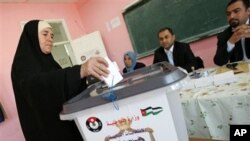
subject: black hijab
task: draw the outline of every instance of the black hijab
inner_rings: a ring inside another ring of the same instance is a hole
[[[82,139],[77,128],[73,122],[69,121],[61,121],[59,116],[63,103],[65,102],[79,93],[86,87],[85,80],[80,80],[80,65],[69,68],[62,69],[53,58],[51,54],[44,54],[40,48],[38,34],[38,28],[39,20],[32,20],[25,25],[19,41],[18,45],[12,66],[11,75],[18,113],[22,129],[25,137],[27,141],[53,141],[57,140],[64,141],[77,141]]]

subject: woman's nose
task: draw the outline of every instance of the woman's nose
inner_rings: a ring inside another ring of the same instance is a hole
[[[48,38],[47,39],[52,42],[53,42],[53,37],[52,36],[48,36]]]

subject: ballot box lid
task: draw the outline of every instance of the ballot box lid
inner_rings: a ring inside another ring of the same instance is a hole
[[[65,103],[64,102],[63,109],[61,115],[74,113],[93,107],[112,102],[103,97],[111,92],[117,96],[118,101],[122,99],[137,95],[149,91],[160,88],[165,87],[171,86],[173,84],[178,83],[188,75],[180,69],[164,61],[165,62],[161,62],[139,69],[138,69],[133,72],[123,75],[124,79],[113,87],[109,89],[106,84],[102,81],[96,83],[91,85],[86,89],[76,96]]]

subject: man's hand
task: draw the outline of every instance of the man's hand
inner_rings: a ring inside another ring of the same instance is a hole
[[[229,39],[229,42],[233,44],[234,44],[240,40],[242,38],[250,38],[250,26],[245,24],[241,25],[237,27],[234,29],[233,30],[234,33],[233,34]]]

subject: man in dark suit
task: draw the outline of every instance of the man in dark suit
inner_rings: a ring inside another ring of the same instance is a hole
[[[183,43],[176,41],[175,40],[175,35],[172,30],[171,28],[167,27],[163,28],[158,32],[158,38],[160,43],[160,47],[154,51],[154,58],[153,63],[157,63],[159,62],[166,61],[175,66],[178,66],[187,70],[187,72],[190,72],[198,68],[196,64],[195,57],[189,45],[190,44]]]
[[[218,40],[217,45],[217,49],[216,53],[214,57],[214,63],[217,65],[221,66],[226,64],[229,62],[243,61],[241,60],[247,61],[250,57],[250,35],[249,16],[250,12],[249,5],[249,0],[231,0],[227,5],[226,11],[227,15],[227,20],[230,26],[217,36]]]

